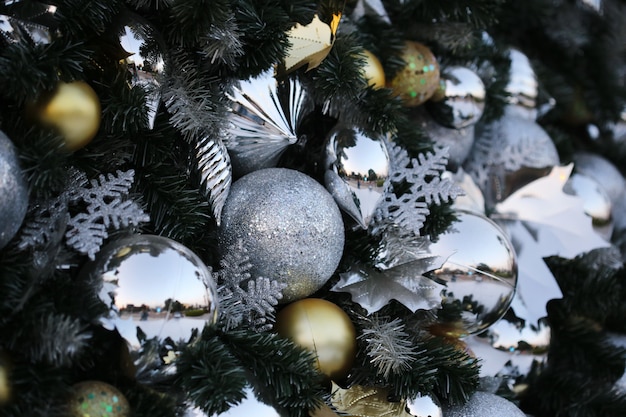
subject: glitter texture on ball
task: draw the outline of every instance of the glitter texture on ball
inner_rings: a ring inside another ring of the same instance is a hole
[[[286,168],[267,168],[248,174],[234,183],[223,208],[221,223],[218,233],[220,251],[224,252],[241,242],[248,253],[252,267],[250,271],[252,278],[262,276],[288,285],[283,291],[283,303],[303,298],[320,289],[336,270],[342,255],[345,237],[341,214],[333,198],[322,185],[303,173]]]

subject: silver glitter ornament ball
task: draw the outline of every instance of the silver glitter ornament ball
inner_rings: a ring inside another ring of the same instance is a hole
[[[207,324],[216,323],[218,296],[215,282],[209,270],[193,252],[181,244],[168,238],[152,235],[136,235],[112,242],[103,248],[95,261],[87,264],[82,272],[87,279],[100,285],[99,297],[110,309],[110,317],[104,320],[106,325],[114,325],[125,340],[129,343],[131,350],[139,350],[140,344],[137,335],[137,328],[141,329],[148,338],[186,340],[192,335],[193,329],[201,330]]]
[[[301,172],[283,168],[266,168],[246,175],[234,183],[222,211],[221,225],[218,231],[220,249],[223,253],[241,242],[249,255],[252,266],[250,272],[253,278],[260,276],[281,282],[287,285],[283,292],[282,302],[289,302],[306,297],[321,288],[335,271],[342,256],[345,238],[343,221],[338,207],[332,197],[321,184]]]
[[[485,392],[478,391],[472,396],[468,402],[463,405],[444,408],[444,415],[447,417],[483,417],[487,416],[510,417],[526,417],[526,414],[519,409],[515,404],[497,395]]]
[[[28,206],[28,186],[19,164],[17,150],[11,141],[4,133],[0,131],[0,194],[2,197],[0,199],[0,249],[2,249],[13,237],[17,232],[25,217]]]

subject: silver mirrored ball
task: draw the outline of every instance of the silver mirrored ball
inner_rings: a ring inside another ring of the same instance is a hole
[[[206,324],[214,324],[217,320],[218,297],[215,283],[209,270],[199,258],[185,246],[168,238],[152,235],[136,235],[112,242],[103,248],[95,261],[87,264],[83,273],[88,274],[88,279],[93,280],[100,284],[99,298],[110,308],[110,319],[132,350],[140,349],[140,344],[137,338],[137,327],[149,338],[157,337],[160,341],[168,337],[174,340],[186,340],[192,335],[193,329],[202,330]]]
[[[9,137],[0,131],[0,193],[2,196],[0,199],[0,249],[7,245],[19,229],[25,217],[28,206],[28,184],[19,164],[19,157],[16,149]]]
[[[513,299],[517,282],[517,268],[516,255],[512,245],[506,235],[499,226],[489,219],[479,214],[463,211],[456,211],[457,221],[452,223],[448,230],[438,236],[437,240],[428,247],[432,254],[452,254],[441,268],[431,273],[432,277],[439,282],[444,283],[446,287],[442,292],[443,311],[450,307],[460,312],[460,316],[451,321],[441,319],[440,324],[453,335],[460,336],[482,332],[498,320],[505,314]]]
[[[440,403],[436,398],[429,395],[418,395],[418,396],[408,399],[406,403],[406,413],[411,416],[418,417],[443,417],[443,412]]]
[[[446,68],[442,73],[443,91],[443,97],[439,100],[430,100],[427,104],[428,109],[438,123],[450,128],[461,129],[475,124],[482,116],[485,106],[486,92],[484,84],[478,75],[469,69],[464,67],[456,66]]]
[[[389,173],[389,158],[383,138],[373,138],[353,129],[338,129],[329,136],[326,149],[327,166],[331,172],[326,177],[326,187],[329,191],[339,206],[358,222],[363,228],[367,227],[374,212],[383,197],[384,185]]]

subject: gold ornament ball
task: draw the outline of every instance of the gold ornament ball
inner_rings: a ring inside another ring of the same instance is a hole
[[[0,352],[0,407],[1,407],[9,402],[11,398],[10,370],[9,361],[8,357],[4,353]]]
[[[72,397],[70,401],[68,417],[126,417],[130,415],[130,408],[128,402],[122,393],[118,389],[111,385],[100,381],[83,381],[73,386],[73,390]]]
[[[364,57],[365,63],[363,67],[364,77],[367,81],[369,86],[374,87],[372,88],[377,89],[385,87],[385,75],[383,67],[380,61],[374,54],[365,49],[361,55]]]
[[[290,339],[296,344],[314,353],[319,371],[333,380],[338,380],[344,377],[349,373],[356,355],[356,331],[348,315],[336,305],[323,299],[308,298],[300,300],[288,305],[277,314],[275,326],[277,333],[283,337]]]
[[[419,105],[430,99],[440,86],[440,72],[439,65],[434,55],[427,47],[420,43],[412,41],[407,41],[402,55],[405,65],[396,75],[391,81],[389,85],[395,95],[399,96],[403,101],[404,105],[408,107],[414,107]]]
[[[34,115],[44,124],[58,130],[63,137],[66,148],[73,151],[81,148],[88,144],[96,134],[99,128],[101,119],[101,107],[99,99],[95,91],[86,83],[80,80],[68,83],[60,83],[52,93],[43,97],[37,104]]]

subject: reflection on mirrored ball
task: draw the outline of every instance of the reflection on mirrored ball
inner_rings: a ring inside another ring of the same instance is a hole
[[[448,329],[444,336],[460,336],[482,332],[504,315],[509,307],[514,295],[517,281],[517,267],[515,251],[502,229],[491,220],[479,214],[463,211],[456,211],[457,221],[452,223],[447,231],[439,235],[437,240],[429,246],[432,254],[452,253],[442,267],[431,274],[434,279],[445,284],[447,288],[442,291],[442,306],[438,313],[440,329]]]
[[[485,105],[486,91],[483,83],[479,76],[468,68],[457,66],[453,66],[445,69],[441,75],[443,87],[438,101],[430,100],[426,105],[435,120],[446,127],[459,129],[473,125],[482,117]]]
[[[187,340],[195,329],[202,330],[205,324],[212,324],[216,322],[218,297],[215,283],[210,272],[201,260],[185,246],[168,238],[152,235],[136,235],[115,241],[104,247],[95,261],[85,266],[84,272],[93,280],[100,280],[101,289],[99,293],[100,299],[110,308],[112,321],[119,332],[135,350],[140,347],[136,334],[138,326],[149,338],[156,337],[160,340],[170,337],[175,340]]]
[[[326,180],[326,187],[329,191],[339,206],[358,222],[363,228],[367,227],[376,208],[383,198],[384,184],[389,174],[389,157],[382,137],[370,137],[361,132],[354,129],[342,129],[332,132],[328,139],[326,150],[327,166],[332,172],[333,176],[327,175]]]

